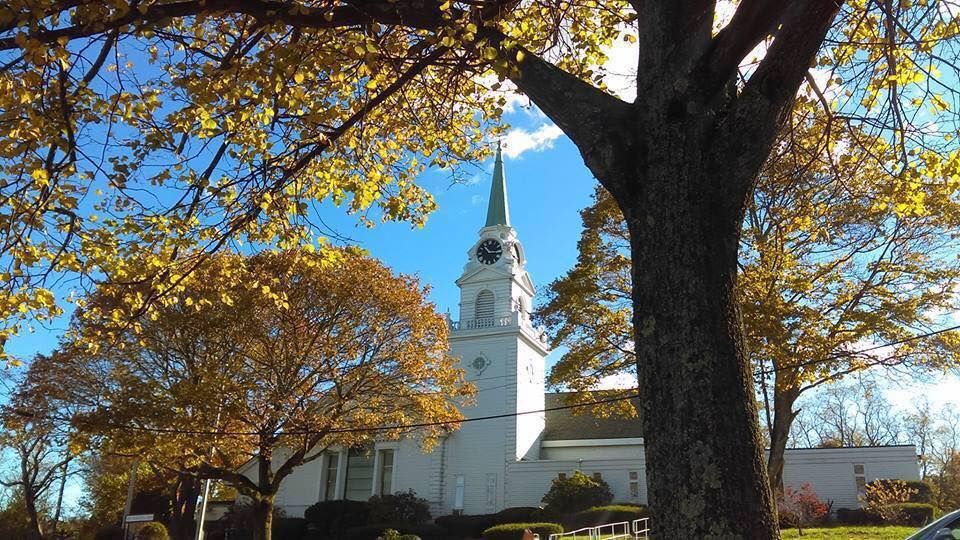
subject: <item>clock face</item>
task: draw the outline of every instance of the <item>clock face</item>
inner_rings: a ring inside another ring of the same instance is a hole
[[[477,258],[481,263],[489,265],[495,263],[501,256],[503,252],[503,248],[499,241],[492,239],[488,239],[480,243],[481,244],[477,247],[476,254]]]

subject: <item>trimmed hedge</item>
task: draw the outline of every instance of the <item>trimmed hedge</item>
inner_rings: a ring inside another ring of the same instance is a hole
[[[467,515],[454,515],[442,516],[435,519],[435,523],[442,527],[450,534],[460,538],[478,538],[482,536],[485,530],[497,525],[513,523],[530,522],[538,522],[543,520],[543,510],[536,507],[510,507],[493,514]]]
[[[529,529],[533,533],[539,534],[542,540],[547,540],[551,534],[558,534],[564,531],[563,527],[559,524],[553,523],[513,523],[497,525],[486,530],[483,534],[483,540],[522,540],[524,532]]]
[[[366,504],[369,511],[369,521],[376,523],[404,523],[417,524],[427,522],[430,518],[429,504],[427,500],[417,497],[413,491],[402,493],[379,495],[371,497]]]
[[[862,508],[840,508],[836,510],[836,520],[839,524],[848,525],[872,525],[879,524],[879,520],[874,516],[868,513]]]
[[[308,524],[308,530],[321,536],[332,537],[339,537],[349,528],[362,526],[368,522],[369,508],[367,502],[344,500],[320,501],[305,509],[304,516]]]
[[[930,522],[934,518],[935,508],[933,505],[926,503],[914,503],[900,503],[893,506],[900,509],[903,517],[901,524],[915,526],[920,526]]]
[[[278,518],[274,517],[271,529],[273,538],[284,539],[288,538],[293,539],[299,539],[307,534],[307,521],[303,518]]]
[[[402,535],[414,535],[419,537],[424,540],[458,540],[463,537],[452,536],[440,526],[433,524],[426,523],[422,524],[405,524],[389,523],[387,524],[372,524],[348,529],[342,537],[349,540],[375,540],[382,535],[385,530],[394,529]]]
[[[611,523],[624,522],[628,522],[649,516],[647,509],[641,506],[627,505],[609,505],[593,507],[576,513],[566,517],[562,522],[566,530],[572,530]]]

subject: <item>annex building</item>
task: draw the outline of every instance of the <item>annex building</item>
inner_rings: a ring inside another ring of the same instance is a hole
[[[607,481],[614,494],[614,501],[647,503],[644,438],[636,421],[615,418],[601,419],[569,410],[548,410],[564,404],[563,394],[545,392],[545,359],[550,351],[543,333],[532,325],[530,315],[536,289],[526,270],[526,256],[516,231],[511,225],[502,157],[497,152],[486,222],[468,246],[466,263],[456,284],[460,290],[459,319],[450,319],[450,349],[478,390],[475,405],[463,411],[467,418],[509,414],[503,418],[467,423],[441,440],[431,453],[423,453],[415,440],[379,442],[373,448],[328,451],[284,480],[276,502],[291,517],[302,516],[305,509],[317,501],[336,499],[365,500],[376,494],[412,491],[429,501],[434,516],[460,512],[467,514],[491,513],[507,507],[539,505],[553,478],[579,470]],[[784,484],[796,487],[808,482],[823,501],[833,500],[833,509],[858,506],[858,493],[866,483],[878,478],[919,479],[916,451],[912,445],[868,448],[792,449],[786,452]]]

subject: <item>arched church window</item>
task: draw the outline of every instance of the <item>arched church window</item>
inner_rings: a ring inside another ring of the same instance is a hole
[[[495,299],[493,294],[491,291],[484,289],[477,295],[475,309],[475,319],[488,319],[494,317],[494,303]]]

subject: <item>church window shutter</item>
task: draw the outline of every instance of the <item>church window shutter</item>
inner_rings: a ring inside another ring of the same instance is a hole
[[[494,296],[492,292],[487,289],[483,290],[477,295],[475,309],[475,319],[491,319],[494,315]]]

